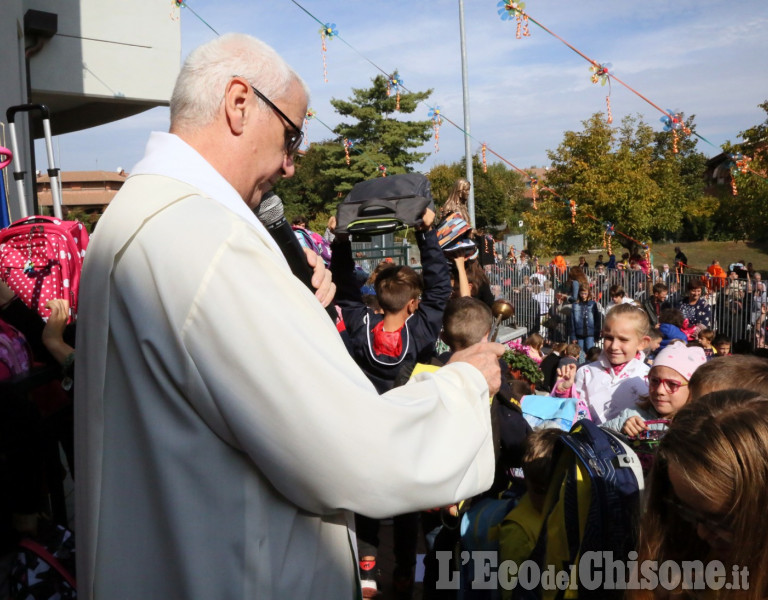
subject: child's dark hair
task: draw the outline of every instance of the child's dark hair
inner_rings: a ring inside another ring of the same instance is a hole
[[[530,384],[528,382],[521,380],[513,379],[508,382],[512,398],[521,403],[523,397],[532,393]]]
[[[652,289],[652,293],[657,294],[666,291],[668,291],[668,287],[665,283],[661,282],[658,282],[654,284]]]
[[[443,328],[442,339],[453,351],[461,350],[481,341],[489,333],[493,318],[490,308],[484,302],[472,297],[462,297],[451,300],[446,307],[443,317]]]
[[[713,345],[716,346],[724,343],[731,344],[731,337],[723,333],[718,333],[714,338],[712,342]]]
[[[373,294],[362,294],[361,298],[364,304],[375,312],[382,311],[378,301],[377,297]]]
[[[699,330],[698,337],[699,339],[703,339],[707,340],[711,343],[715,337],[715,331],[709,328]]]
[[[681,311],[675,308],[664,308],[659,315],[659,323],[668,324],[681,328],[683,327],[685,318]]]
[[[621,296],[622,298],[626,295],[625,291],[622,286],[618,284],[615,284],[610,287],[609,291],[609,295],[611,298],[615,296]]]
[[[369,275],[366,283],[370,285],[374,285],[376,280],[381,272],[389,268],[393,267],[392,263],[388,261],[381,261],[373,270]]]
[[[528,488],[537,494],[546,494],[554,466],[553,455],[557,444],[563,432],[556,428],[534,430],[526,439],[526,447],[523,459],[522,468]]]
[[[593,346],[586,351],[585,357],[585,362],[588,363],[596,361],[599,357],[602,351],[602,349],[596,346]]]
[[[567,347],[567,344],[563,342],[556,342],[552,344],[552,351],[561,354],[564,352]]]
[[[423,290],[423,281],[421,275],[411,268],[402,264],[383,269],[378,275],[374,285],[381,309],[386,313],[396,313],[403,309],[409,301],[418,298]]]
[[[656,340],[662,340],[663,336],[660,330],[659,329],[654,327],[650,329],[648,334],[651,339],[651,341]]]

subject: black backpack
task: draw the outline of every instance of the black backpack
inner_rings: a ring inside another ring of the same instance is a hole
[[[387,176],[357,183],[337,209],[337,232],[354,234],[375,235],[390,233],[398,230],[421,225],[422,216],[426,208],[435,209],[429,182],[425,175],[418,173],[409,173]]]

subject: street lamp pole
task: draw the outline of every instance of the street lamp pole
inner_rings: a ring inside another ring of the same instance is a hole
[[[459,0],[460,43],[461,47],[462,78],[463,96],[464,130],[466,173],[466,178],[470,185],[468,204],[468,210],[470,219],[470,223],[473,228],[476,226],[475,214],[473,167],[472,157],[470,143],[470,119],[469,98],[466,45],[464,19],[464,4],[463,0]]]

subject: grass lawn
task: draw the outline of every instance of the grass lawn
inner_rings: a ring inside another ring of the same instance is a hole
[[[722,267],[727,270],[730,263],[743,260],[745,264],[751,261],[756,270],[761,271],[764,275],[768,274],[768,243],[736,242],[731,241],[725,242],[702,241],[686,243],[658,244],[651,245],[655,267],[659,267],[664,263],[668,263],[672,268],[674,261],[674,246],[680,246],[683,252],[688,258],[688,264],[695,270],[704,272],[714,259],[718,259]],[[586,257],[588,263],[593,266],[598,254],[588,254],[586,250],[582,253],[566,256],[569,265],[578,264],[578,257],[582,255]],[[618,258],[626,250],[618,244],[614,243],[613,250]],[[608,260],[607,252],[603,252],[604,259]],[[544,257],[547,262],[551,261],[552,257]]]

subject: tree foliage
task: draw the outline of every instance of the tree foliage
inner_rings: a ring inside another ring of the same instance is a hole
[[[318,143],[312,144],[304,156],[297,157],[296,176],[282,182],[275,188],[284,200],[287,214],[304,214],[311,220],[333,214],[338,203],[358,182],[382,176],[381,167],[385,167],[388,175],[413,171],[413,165],[423,162],[429,154],[415,151],[431,137],[432,121],[413,121],[402,118],[414,112],[419,104],[430,96],[431,91],[401,93],[397,110],[397,98],[393,92],[388,94],[386,77],[376,76],[368,89],[352,89],[352,96],[347,100],[332,99],[331,104],[345,120],[333,130],[334,138]],[[345,138],[353,144],[349,151],[349,165],[347,161],[344,143]]]
[[[626,116],[618,128],[611,127],[601,112],[583,122],[584,130],[580,132],[567,131],[557,150],[547,152],[553,164],[544,182],[557,193],[541,195],[547,199],[539,202],[539,210],[529,209],[525,216],[530,245],[541,250],[569,252],[601,244],[607,222],[627,236],[614,236],[614,243],[633,248],[633,239],[647,244],[651,239],[674,235],[681,229],[684,215],[694,208],[701,213],[703,188],[695,179],[702,171],[706,159],[695,150],[696,140],[691,137],[678,141],[680,152],[676,154],[672,151],[670,133],[658,134],[638,117]],[[570,200],[576,203],[575,223],[571,222]],[[694,123],[691,117],[686,123],[692,128]]]
[[[489,165],[484,173],[479,158],[476,154],[473,158],[473,171],[476,227],[482,229],[498,229],[508,227],[511,222],[516,224],[522,212],[525,201],[523,197],[524,185],[521,177],[517,172],[507,169],[504,165],[499,163]],[[466,177],[466,166],[463,160],[446,165],[435,165],[428,174],[433,196],[438,207],[445,202],[457,179]]]
[[[768,230],[765,225],[768,221],[768,182],[765,177],[768,175],[768,100],[758,105],[767,115],[764,122],[739,133],[742,143],[737,144],[725,143],[724,148],[725,152],[731,154],[740,153],[751,159],[748,164],[749,172],[742,173],[734,167],[730,175],[735,178],[737,195],[733,195],[729,185],[720,191],[719,224],[724,222],[737,238],[758,241],[768,240]]]

